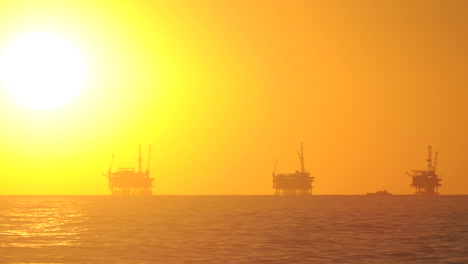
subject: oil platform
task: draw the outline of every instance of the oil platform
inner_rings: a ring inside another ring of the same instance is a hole
[[[316,177],[312,177],[308,171],[306,171],[304,164],[303,148],[303,144],[301,142],[301,150],[298,154],[301,164],[301,171],[297,171],[293,173],[282,173],[276,174],[276,168],[278,159],[276,160],[275,167],[273,171],[273,187],[275,190],[275,195],[312,195],[312,183]]]
[[[441,180],[437,174],[436,175],[437,159],[438,155],[436,150],[434,161],[432,164],[432,148],[430,145],[428,148],[428,160],[427,158],[428,165],[427,170],[414,170],[406,173],[412,178],[412,182],[411,186],[415,189],[414,195],[439,195],[438,187],[441,186],[440,182]]]
[[[152,190],[154,178],[150,178],[150,173],[149,168],[151,152],[151,144],[149,147],[148,159],[147,168],[145,172],[142,171],[141,148],[141,144],[139,147],[139,169],[136,173],[134,168],[120,168],[115,172],[112,173],[112,167],[114,159],[114,154],[112,157],[110,165],[108,169],[108,174],[102,174],[108,178],[109,186],[112,195],[119,196],[145,196],[152,195]]]

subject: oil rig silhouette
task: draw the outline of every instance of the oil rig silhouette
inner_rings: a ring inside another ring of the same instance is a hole
[[[303,143],[301,143],[301,150],[298,154],[301,164],[301,171],[297,171],[293,173],[282,173],[276,174],[276,168],[278,160],[276,160],[275,166],[273,172],[273,187],[275,190],[275,195],[312,195],[312,183],[316,177],[311,176],[309,172],[305,168],[304,164],[303,147]]]
[[[139,147],[139,169],[136,173],[134,168],[119,168],[116,172],[112,173],[112,167],[114,159],[114,153],[112,156],[111,162],[108,169],[108,174],[102,174],[108,178],[109,185],[112,195],[119,196],[143,196],[152,195],[152,190],[154,178],[150,178],[150,173],[149,169],[151,152],[151,144],[149,147],[148,159],[147,168],[145,172],[142,171],[141,148],[141,144]]]
[[[427,170],[414,170],[406,173],[412,178],[412,182],[411,187],[415,188],[414,195],[439,195],[438,187],[441,186],[440,182],[441,180],[437,174],[436,175],[437,159],[438,155],[436,150],[434,161],[432,164],[432,147],[428,145],[428,160],[427,158],[428,165]]]

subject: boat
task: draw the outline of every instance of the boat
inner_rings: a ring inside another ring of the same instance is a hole
[[[385,190],[374,192],[376,193],[367,193],[367,195],[392,195],[392,193],[389,193],[387,190],[383,189]]]

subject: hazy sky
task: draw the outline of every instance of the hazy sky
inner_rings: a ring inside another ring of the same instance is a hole
[[[0,52],[20,34],[37,31],[53,32],[71,41],[80,48],[86,62],[88,75],[85,85],[78,95],[66,105],[52,110],[33,110],[16,103],[1,88],[0,107],[2,126],[0,133],[1,158],[0,194],[109,194],[106,179],[101,173],[106,172],[113,152],[115,156],[114,167],[138,167],[138,145],[142,143],[144,153],[152,143],[151,173],[155,180],[154,194],[273,194],[271,172],[278,157],[278,172],[291,172],[300,168],[296,152],[303,141],[306,167],[315,178],[313,194],[360,194],[385,188],[394,194],[409,194],[411,179],[405,171],[426,168],[427,146],[439,151],[438,171],[442,176],[441,194],[468,194],[467,152],[468,142],[468,1],[395,1],[313,1],[219,1],[215,0],[171,1],[14,1],[0,2]]]

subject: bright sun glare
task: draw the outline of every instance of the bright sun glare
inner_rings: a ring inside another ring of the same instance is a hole
[[[65,104],[75,96],[83,85],[85,78],[85,63],[77,47],[71,42],[57,35],[47,33],[37,32],[23,35],[10,43],[4,51],[0,58],[0,81],[7,93],[17,101],[24,105],[34,109],[51,109]]]

